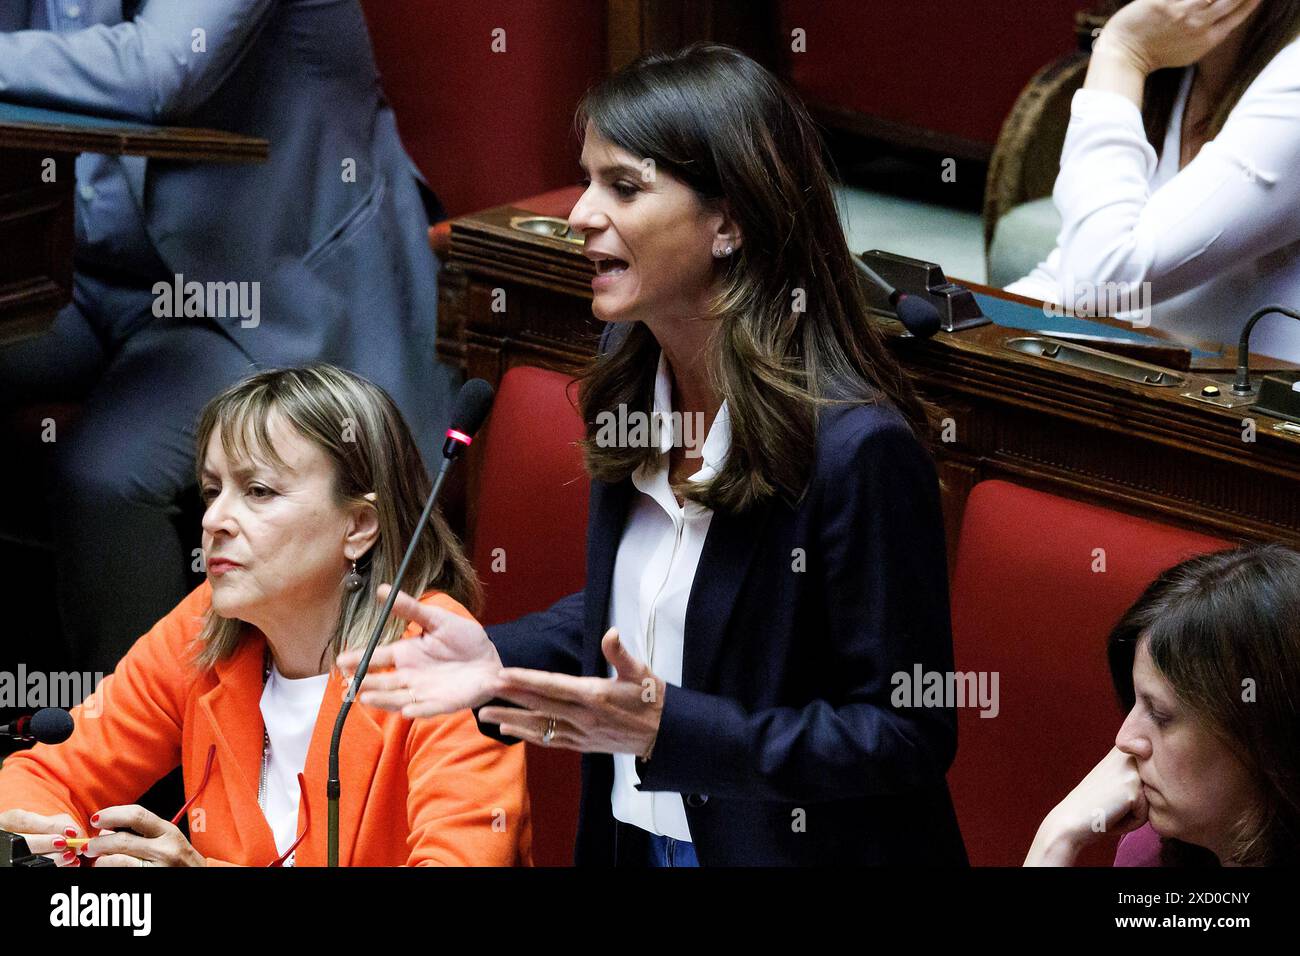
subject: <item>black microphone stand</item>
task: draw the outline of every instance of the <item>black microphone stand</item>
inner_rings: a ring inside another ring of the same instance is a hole
[[[454,438],[449,434],[443,449],[444,459],[402,561],[397,571],[379,621],[369,640],[336,719],[330,743],[327,781],[328,825],[327,866],[338,867],[339,837],[339,805],[341,790],[339,763],[339,753],[342,731],[359,687],[367,672],[371,658],[379,643],[420,537],[424,530],[435,505],[439,490],[452,463],[465,443]]]
[[[1241,332],[1238,348],[1238,364],[1236,378],[1232,390],[1235,395],[1244,396],[1254,394],[1255,390],[1250,383],[1249,362],[1249,339],[1255,325],[1263,316],[1273,313],[1280,313],[1300,321],[1300,313],[1284,307],[1275,305],[1261,308],[1250,317]]]

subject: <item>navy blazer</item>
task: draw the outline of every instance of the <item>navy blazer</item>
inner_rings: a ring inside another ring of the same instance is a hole
[[[934,462],[896,410],[887,405],[856,405],[823,411],[810,484],[797,506],[773,499],[742,514],[714,512],[685,612],[683,684],[666,688],[659,734],[650,761],[637,763],[640,789],[682,793],[693,842],[702,865],[967,864],[945,778],[956,749],[956,718],[951,707],[893,707],[891,674],[953,670],[944,532]],[[628,480],[613,484],[593,480],[589,515],[586,588],[543,611],[487,630],[505,665],[607,677],[599,642],[607,628],[613,566],[635,486]],[[587,753],[582,760],[582,794],[576,863],[608,866],[615,861],[612,756]],[[484,731],[501,739],[495,725],[480,724]]]

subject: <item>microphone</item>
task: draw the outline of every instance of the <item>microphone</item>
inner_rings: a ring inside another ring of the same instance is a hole
[[[0,739],[51,744],[61,743],[70,737],[74,728],[74,721],[67,711],[57,708],[44,708],[31,715],[21,717],[11,723],[0,725]]]
[[[887,282],[858,256],[854,255],[852,259],[859,270],[870,282],[886,294],[899,320],[911,334],[917,338],[924,339],[932,337],[941,328],[941,317],[937,308],[927,299],[902,293]]]
[[[1264,307],[1258,310],[1248,319],[1240,335],[1238,347],[1238,364],[1236,377],[1232,390],[1235,395],[1246,396],[1254,394],[1255,390],[1250,382],[1249,363],[1249,340],[1254,327],[1263,316],[1273,313],[1279,313],[1300,321],[1300,313],[1278,305]]]
[[[463,385],[458,394],[443,449],[444,458],[449,461],[455,458],[462,449],[470,445],[474,436],[489,414],[494,398],[494,392],[490,384],[484,380],[475,378],[468,381]]]
[[[338,867],[339,803],[341,791],[339,772],[339,750],[343,728],[352,706],[358,688],[367,673],[370,660],[379,643],[419,539],[430,517],[448,469],[464,448],[468,447],[490,412],[495,393],[490,384],[481,379],[471,379],[462,386],[457,396],[443,448],[443,461],[402,561],[391,584],[391,590],[375,629],[369,640],[335,722],[329,752],[327,791],[328,805],[328,867]]]

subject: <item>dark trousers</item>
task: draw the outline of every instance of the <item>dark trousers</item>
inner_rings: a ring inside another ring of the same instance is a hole
[[[56,421],[49,487],[31,491],[46,498],[57,552],[57,603],[62,629],[80,668],[108,673],[131,644],[186,595],[200,528],[181,526],[182,504],[195,488],[194,425],[203,405],[221,389],[252,371],[251,360],[212,319],[154,318],[151,284],[77,275],[73,302],[59,313],[50,332],[0,349],[0,409],[47,402],[81,402],[79,417],[66,423]]]

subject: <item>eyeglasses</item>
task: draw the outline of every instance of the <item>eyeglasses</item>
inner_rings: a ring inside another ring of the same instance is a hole
[[[300,772],[297,777],[299,783],[304,821],[301,832],[287,850],[268,865],[270,867],[283,867],[303,841],[310,826],[310,807],[304,775]],[[208,784],[216,755],[216,747],[214,743],[209,748],[201,781],[193,796],[189,798],[175,816],[171,819],[171,823],[178,826],[196,802]]]

